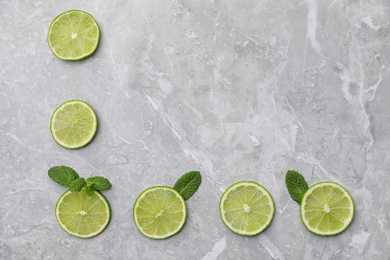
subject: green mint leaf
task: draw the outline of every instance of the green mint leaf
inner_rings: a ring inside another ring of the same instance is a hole
[[[201,176],[200,172],[196,171],[191,171],[186,173],[177,180],[173,188],[179,192],[185,200],[188,200],[197,190],[201,183]]]
[[[83,178],[77,178],[77,179],[73,181],[70,185],[70,191],[73,192],[77,192],[81,191],[81,190],[85,183],[85,179]]]
[[[90,187],[94,189],[95,190],[105,190],[110,188],[111,186],[111,184],[108,179],[107,179],[103,177],[95,176],[96,177],[91,177],[86,180],[87,184],[92,186]]]
[[[86,185],[85,192],[86,190],[87,195],[92,196],[93,196],[94,192],[93,186],[92,188],[91,185]]]
[[[292,199],[298,203],[300,206],[303,196],[308,189],[309,188],[307,183],[302,175],[295,171],[293,171],[289,170],[286,175],[285,182],[286,180],[286,186],[290,195]]]
[[[66,187],[70,187],[70,185],[75,179],[79,178],[79,176],[76,171],[69,167],[63,166],[56,166],[49,169],[48,174],[51,179],[57,183],[61,185]]]

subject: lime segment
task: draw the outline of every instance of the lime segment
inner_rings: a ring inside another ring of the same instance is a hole
[[[354,217],[354,205],[353,200],[349,193],[340,185],[332,182],[323,182],[312,186],[307,190],[302,199],[301,206],[301,218],[303,223],[309,231],[322,236],[329,236],[338,234],[344,231],[351,223]]]
[[[162,187],[158,186],[156,187],[151,187],[140,194],[135,203],[133,211],[134,222],[141,233],[149,238],[158,239],[163,239],[171,236],[180,231],[184,224],[186,219],[186,203],[182,196],[175,190],[169,187]]]
[[[50,130],[55,141],[62,146],[69,149],[73,149],[80,148],[88,144],[94,138],[97,128],[97,118],[95,112],[88,104],[83,101],[77,100],[72,100],[64,103],[55,110],[51,119]]]
[[[62,229],[72,235],[81,238],[89,238],[98,235],[105,229],[109,222],[110,218],[110,207],[106,199],[97,191],[95,191],[93,196],[88,196],[84,188],[79,192],[72,192],[69,190],[64,193],[60,198],[57,203],[55,211],[57,220]]]
[[[63,60],[81,60],[93,54],[97,48],[100,36],[100,30],[94,18],[89,14],[85,12],[77,10],[73,10],[66,12],[59,15],[53,20],[50,26],[48,34],[48,43],[55,56]]]
[[[253,236],[259,234],[269,226],[273,218],[275,210],[273,199],[266,189],[254,182],[245,181],[234,184],[227,189],[222,196],[220,202],[220,212],[222,220],[230,230],[238,234],[248,236]]]

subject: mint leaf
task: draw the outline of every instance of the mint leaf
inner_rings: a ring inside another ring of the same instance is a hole
[[[51,168],[50,168],[48,172],[49,177],[54,181],[59,184],[66,187],[70,187],[70,185],[75,179],[79,178],[79,176],[76,171],[69,167],[63,166],[56,166]]]
[[[87,194],[87,195],[92,196],[93,196],[94,192],[93,186],[92,188],[91,185],[87,185],[85,189],[85,190]]]
[[[177,180],[173,188],[179,192],[185,200],[188,200],[197,190],[201,183],[201,176],[200,172],[196,171],[191,171],[186,173]]]
[[[86,180],[87,184],[91,186],[94,190],[105,190],[110,188],[111,186],[111,184],[108,179],[107,179],[103,177],[95,176],[96,177],[91,177]]]
[[[288,170],[288,171],[285,178],[286,184],[286,186],[290,195],[292,199],[298,203],[300,206],[303,196],[308,189],[309,188],[307,183],[302,175],[295,171]]]
[[[77,178],[77,179],[73,181],[70,185],[70,191],[73,192],[77,192],[81,191],[82,187],[84,186],[85,182],[84,178]]]

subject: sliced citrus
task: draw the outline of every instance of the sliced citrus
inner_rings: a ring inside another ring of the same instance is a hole
[[[302,221],[308,230],[316,234],[324,236],[329,236],[338,234],[344,231],[351,223],[354,217],[354,205],[353,200],[349,193],[339,184],[331,182],[323,182],[314,185],[307,190],[302,199],[300,209]]]
[[[110,218],[110,207],[107,201],[101,193],[97,191],[94,192],[93,196],[88,196],[84,188],[79,192],[72,192],[69,190],[64,193],[57,202],[55,212],[57,220],[62,229],[74,236],[82,238],[89,238],[98,235],[105,229],[109,222]]]
[[[89,14],[85,12],[77,10],[71,10],[57,16],[51,23],[48,34],[48,43],[55,56],[63,60],[81,60],[93,54],[97,48],[100,36],[100,30],[94,18]]]
[[[248,236],[253,236],[258,234],[265,230],[270,224],[273,218],[275,210],[273,200],[271,196],[265,188],[254,182],[244,181],[232,185],[225,191],[221,198],[219,207],[222,220],[230,230],[238,234]]]
[[[142,192],[137,199],[134,205],[133,214],[134,221],[137,227],[142,234],[150,238],[157,239],[163,239],[172,236],[181,230],[186,220],[186,203],[182,196],[175,190],[169,187],[157,186],[156,187],[152,187]]]
[[[89,106],[86,102],[78,100],[72,100],[64,103],[56,109],[51,118],[50,130],[55,141],[62,146],[69,149],[73,149],[80,148],[88,144],[94,138],[97,128],[97,118],[95,113],[91,106]]]

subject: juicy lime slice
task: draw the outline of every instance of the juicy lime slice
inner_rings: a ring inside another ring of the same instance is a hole
[[[302,222],[308,230],[316,234],[324,236],[329,236],[338,234],[344,231],[351,223],[354,217],[354,205],[353,200],[349,193],[340,185],[332,182],[323,182],[314,185],[307,190],[302,199],[300,209]]]
[[[73,149],[80,148],[88,144],[93,138],[97,129],[97,118],[95,112],[88,104],[83,101],[77,100],[72,100],[64,103],[55,110],[51,119],[50,130],[55,141],[62,146],[69,149]]]
[[[72,192],[69,190],[64,193],[60,198],[57,203],[55,211],[56,217],[59,224],[63,230],[72,235],[81,238],[89,238],[98,235],[105,229],[109,222],[110,218],[110,207],[107,201],[102,194],[95,190],[93,196],[88,196],[84,188],[79,192]]]
[[[269,226],[273,218],[275,210],[273,200],[271,196],[265,188],[254,182],[244,181],[232,185],[225,191],[221,198],[219,207],[222,220],[230,230],[238,234],[248,236],[253,236],[259,234]]]
[[[172,236],[181,230],[186,220],[186,203],[182,196],[175,190],[169,187],[164,187],[159,186],[155,187],[152,187],[142,192],[137,199],[134,205],[133,213],[134,221],[137,227],[142,234],[150,238],[157,239],[163,239]]]
[[[48,43],[55,56],[63,60],[81,60],[93,54],[97,48],[100,36],[100,31],[96,22],[92,16],[85,12],[77,10],[71,10],[57,16],[51,23],[48,34]]]

